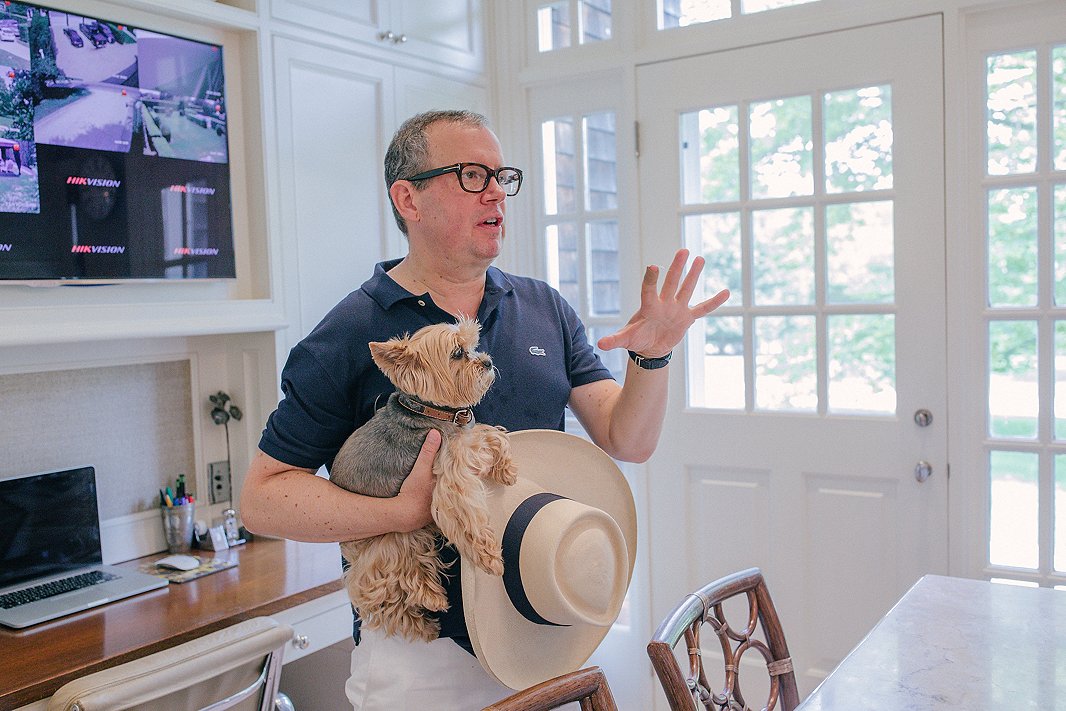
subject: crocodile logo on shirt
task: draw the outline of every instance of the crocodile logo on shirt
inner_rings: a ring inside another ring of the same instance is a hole
[[[538,346],[529,346],[529,354],[536,356],[546,356],[546,351],[542,348]]]

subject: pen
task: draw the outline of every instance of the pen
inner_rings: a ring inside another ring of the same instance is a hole
[[[165,502],[167,507],[171,507],[173,506],[173,502],[169,494],[168,493],[165,497]]]

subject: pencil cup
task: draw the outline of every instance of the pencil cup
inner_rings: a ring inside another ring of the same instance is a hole
[[[161,508],[164,534],[169,553],[188,553],[191,549],[194,530],[194,520],[195,504],[191,503]]]

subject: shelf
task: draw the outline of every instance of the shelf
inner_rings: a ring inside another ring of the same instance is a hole
[[[159,304],[92,305],[11,309],[0,312],[0,347],[24,346],[85,342],[114,339],[119,340],[195,336],[276,331],[289,327],[281,306],[267,299],[225,302],[195,301]]]

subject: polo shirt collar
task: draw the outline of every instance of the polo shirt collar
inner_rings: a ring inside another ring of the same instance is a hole
[[[412,294],[385,274],[403,260],[394,259],[378,263],[375,267],[373,276],[360,287],[384,310],[389,310],[399,302],[421,296]],[[479,320],[485,321],[496,308],[504,295],[512,291],[513,286],[506,274],[494,266],[490,266],[487,271],[485,291],[479,311]]]

